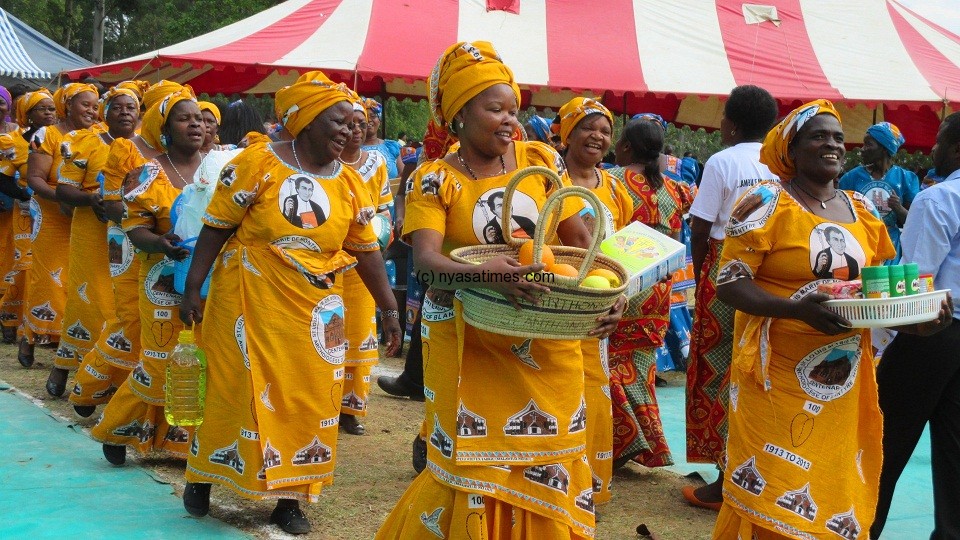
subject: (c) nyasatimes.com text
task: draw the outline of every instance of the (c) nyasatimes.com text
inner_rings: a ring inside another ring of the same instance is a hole
[[[524,275],[517,273],[506,273],[482,271],[474,272],[447,272],[417,271],[416,276],[419,281],[428,285],[441,283],[450,284],[477,283],[511,283],[525,281],[540,283],[553,283],[555,274],[550,272],[534,272]]]

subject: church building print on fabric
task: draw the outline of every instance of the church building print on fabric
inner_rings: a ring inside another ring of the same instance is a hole
[[[826,528],[835,533],[845,540],[857,540],[861,531],[861,527],[854,514],[853,509],[849,510],[851,511],[834,515],[826,522]]]
[[[233,469],[239,474],[242,475],[245,467],[245,463],[238,451],[238,441],[235,440],[230,446],[216,450],[210,455],[209,460],[212,463],[224,465]]]
[[[361,411],[365,409],[365,401],[360,398],[355,392],[352,391],[347,394],[343,396],[341,403],[342,408]]]
[[[559,432],[556,417],[548,414],[541,410],[532,398],[526,408],[509,418],[507,423],[503,428],[506,435],[519,436],[536,436],[555,435]]]
[[[582,491],[575,499],[576,506],[588,512],[593,513],[595,510],[593,494],[593,488],[589,488]]]
[[[569,474],[563,466],[559,464],[548,464],[528,467],[524,469],[524,477],[528,480],[541,484],[566,494],[569,486]]]
[[[132,348],[132,343],[125,336],[122,329],[117,332],[110,335],[106,342],[107,345],[117,350],[124,352],[131,352]]]
[[[766,482],[760,474],[756,467],[755,457],[751,456],[747,461],[735,469],[731,477],[732,482],[751,493],[758,495],[762,492],[766,484]]]
[[[817,512],[817,506],[809,494],[809,484],[807,484],[799,490],[786,492],[784,495],[777,499],[776,504],[781,507],[797,514],[807,520],[812,521],[815,519]]]
[[[297,451],[292,461],[293,465],[305,465],[325,463],[332,460],[332,453],[331,448],[321,443],[318,437],[314,436],[312,442],[307,446]]]
[[[379,342],[373,332],[371,331],[367,338],[363,340],[359,346],[359,351],[366,351],[377,350],[379,346]]]
[[[170,426],[164,438],[164,440],[176,443],[184,443],[188,442],[190,435],[189,431],[179,426]]]
[[[457,434],[461,437],[482,437],[487,435],[487,425],[485,419],[469,410],[461,402],[459,406],[457,418]]]
[[[568,430],[569,433],[575,433],[586,429],[586,405],[584,400],[582,398],[580,406],[571,418]]]
[[[430,437],[430,444],[434,446],[444,456],[448,458],[452,456],[453,450],[453,441],[443,430],[440,424],[438,417],[434,414],[434,429]]]

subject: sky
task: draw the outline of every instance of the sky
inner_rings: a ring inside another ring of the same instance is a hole
[[[960,3],[956,0],[897,0],[904,6],[914,11],[920,15],[945,28],[950,30],[956,34],[960,35]]]

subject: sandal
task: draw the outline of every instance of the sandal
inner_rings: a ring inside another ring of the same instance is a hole
[[[184,490],[183,499],[184,507],[190,515],[197,517],[202,517],[207,515],[209,511],[210,493],[211,483],[197,483],[187,482]]]
[[[311,532],[311,526],[298,504],[281,506],[279,502],[270,517],[270,523],[278,525],[284,531],[290,534],[305,534]]]
[[[21,365],[26,368],[30,368],[33,364],[35,359],[34,354],[34,345],[30,344],[26,336],[21,338],[18,347],[18,360]],[[26,352],[24,352],[26,346]]]
[[[695,490],[696,488],[692,486],[684,486],[681,490],[683,497],[693,506],[712,510],[716,511],[720,511],[722,504],[721,502],[709,502],[699,499],[696,495]]]

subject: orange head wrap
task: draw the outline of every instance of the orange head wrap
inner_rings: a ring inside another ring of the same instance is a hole
[[[796,173],[793,160],[789,155],[789,145],[803,126],[812,118],[821,114],[829,114],[841,120],[838,112],[830,101],[821,99],[803,105],[792,111],[768,132],[761,147],[760,162],[768,166],[768,168],[782,180],[792,179]]]
[[[17,122],[21,127],[25,129],[29,127],[29,120],[28,116],[30,111],[44,99],[49,99],[53,100],[53,97],[46,88],[41,88],[35,91],[26,93],[18,98],[15,103],[16,115]]]
[[[186,88],[191,96],[195,96],[192,89],[189,85],[181,85],[175,82],[166,80],[162,80],[152,85],[144,92],[142,101],[145,108],[149,109],[169,95],[182,90]]]
[[[566,144],[569,135],[580,121],[587,116],[593,114],[603,114],[610,122],[612,128],[614,122],[612,113],[602,104],[598,101],[591,98],[577,97],[571,100],[562,106],[557,114],[560,121],[560,136],[562,144]]]
[[[295,137],[321,113],[328,108],[342,101],[350,101],[349,90],[345,85],[334,83],[320,71],[314,71],[302,75],[295,84],[283,88],[276,92],[275,101],[279,119],[283,126]]]
[[[58,118],[66,118],[67,114],[67,107],[71,99],[77,95],[84,92],[91,92],[95,97],[99,98],[99,91],[95,85],[83,83],[69,83],[59,88],[53,94],[54,103],[57,110],[57,114]]]
[[[514,79],[513,72],[502,61],[491,43],[483,41],[476,42],[460,42],[449,47],[439,59],[431,74],[429,82],[430,90],[429,101],[434,120],[441,126],[446,126],[467,102],[485,90],[497,84],[509,84],[516,95],[518,106],[520,102],[520,90]]]
[[[118,96],[124,95],[132,98],[139,109],[140,101],[139,97],[135,91],[129,88],[118,85],[106,92],[99,102],[99,115],[102,120],[106,120],[106,115],[111,101]]]
[[[218,107],[214,103],[206,101],[198,101],[198,105],[201,111],[209,111],[215,118],[218,125],[222,124],[221,123],[221,114]]]
[[[167,150],[167,141],[164,140],[167,138],[162,136],[162,132],[170,113],[176,104],[186,100],[196,102],[196,101],[191,91],[181,91],[172,93],[159,102],[153,105],[144,115],[141,125],[141,137],[153,148],[157,150]]]
[[[138,102],[142,101],[144,93],[149,89],[150,85],[149,81],[139,80],[128,80],[119,83],[114,87],[115,89],[120,88],[131,90],[136,94]]]

